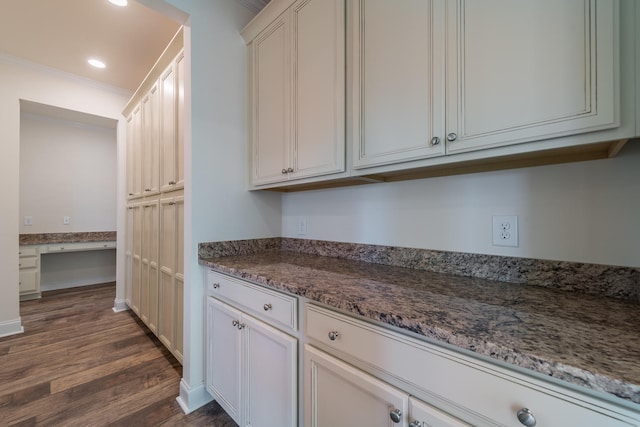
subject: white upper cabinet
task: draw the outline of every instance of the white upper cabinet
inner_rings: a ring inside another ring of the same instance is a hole
[[[617,1],[581,0],[525,0],[521,1],[495,0],[478,2],[461,0],[405,0],[398,2],[382,0],[353,0],[350,11],[352,90],[352,118],[353,174],[371,173],[371,168],[387,165],[395,166],[376,170],[382,172],[492,157],[496,152],[476,152],[474,156],[443,158],[442,156],[506,146],[513,146],[499,155],[522,153],[539,149],[534,146],[512,147],[518,144],[611,129],[620,126],[619,71],[619,6]],[[622,138],[609,136],[588,140],[557,140],[543,149],[550,149]]]
[[[443,0],[405,0],[401,2],[384,0],[361,0],[352,2],[353,53],[352,57],[353,77],[353,168],[358,168],[444,155],[446,146],[441,139],[444,132],[445,88],[444,68],[445,64],[444,35],[445,8]]]
[[[184,55],[182,51],[177,57],[164,71],[160,77],[160,141],[162,157],[160,170],[161,182],[161,191],[166,192],[175,190],[184,186],[184,148],[183,144],[184,136]]]
[[[345,168],[345,92],[345,35],[344,0],[302,0],[293,4],[254,37],[248,34],[256,31],[256,26],[262,25],[262,21],[255,21],[242,31],[249,44],[250,78],[250,109],[252,158],[251,167],[252,185],[257,186],[342,172]]]
[[[158,87],[156,83],[142,101],[142,180],[143,194],[146,196],[159,193],[159,143],[158,138],[159,134],[158,123]]]
[[[447,134],[455,134],[455,140],[447,143],[447,154],[611,128],[619,125],[616,115],[615,59],[617,55],[616,26],[617,3],[613,1],[579,0],[547,0],[525,1],[492,0],[483,2],[465,1],[449,3],[447,28],[448,36]]]

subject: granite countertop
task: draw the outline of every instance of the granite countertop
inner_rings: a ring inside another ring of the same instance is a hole
[[[217,271],[326,304],[366,318],[392,325],[423,336],[432,341],[445,343],[597,391],[605,392],[635,403],[640,403],[640,316],[637,302],[537,286],[529,286],[379,264],[272,249],[255,253],[219,257],[201,253],[200,263]]]
[[[19,235],[19,245],[35,245],[48,244],[71,243],[96,242],[105,241],[116,241],[117,231],[104,231],[102,232],[78,232],[56,233],[44,233],[22,234]]]

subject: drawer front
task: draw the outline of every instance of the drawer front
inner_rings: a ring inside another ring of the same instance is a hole
[[[19,258],[19,268],[21,269],[36,268],[38,264],[37,262],[39,258],[35,257],[24,257],[24,256]]]
[[[19,287],[20,293],[33,292],[37,290],[37,270],[23,270],[25,271],[20,271],[19,276]]]
[[[19,256],[22,257],[37,256],[38,254],[38,247],[36,246],[23,246],[19,248]]]
[[[297,298],[221,274],[207,269],[207,293],[211,295],[225,300],[255,315],[262,320],[275,326],[286,329],[297,330]]]
[[[109,242],[88,242],[60,244],[51,244],[46,247],[46,251],[50,253],[61,252],[86,251],[108,249],[112,249],[116,247],[116,241],[111,241]]]
[[[499,425],[521,427],[516,413],[525,407],[531,410],[539,426],[581,427],[587,425],[614,427],[628,427],[634,424],[625,416],[595,405],[585,396],[574,394],[566,390],[508,370],[422,342],[374,325],[309,304],[306,311],[306,333],[309,338],[357,360],[352,362],[367,369],[424,391],[424,396],[432,397],[451,413],[476,425]],[[464,408],[462,413],[455,412],[455,408]]]

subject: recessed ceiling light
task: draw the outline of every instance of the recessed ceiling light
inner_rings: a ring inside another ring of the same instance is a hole
[[[88,63],[94,67],[99,68],[105,68],[106,66],[106,64],[98,59],[92,58],[88,60]]]
[[[127,0],[109,0],[109,2],[117,6],[121,6],[122,7],[127,6],[128,2]]]

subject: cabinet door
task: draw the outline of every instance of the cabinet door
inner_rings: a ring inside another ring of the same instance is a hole
[[[470,427],[470,425],[463,422],[417,399],[413,397],[409,397],[409,421],[411,422],[410,427]]]
[[[305,426],[321,427],[328,426],[377,426],[381,427],[408,426],[408,394],[401,391],[361,371],[309,346],[305,346],[305,422]],[[397,424],[391,419],[390,414],[395,411],[399,411],[400,420]]]
[[[184,233],[184,197],[179,197],[160,199],[160,219],[159,290],[158,336],[161,341],[175,356],[182,363],[183,341],[183,307],[184,273],[183,249]]]
[[[142,181],[143,193],[145,196],[159,193],[159,140],[158,117],[158,86],[156,83],[149,92],[142,102]]]
[[[125,299],[128,306],[132,307],[132,300],[133,290],[132,279],[133,275],[132,270],[133,244],[133,206],[127,206],[126,219],[125,257]]]
[[[175,226],[176,220],[176,212],[174,199],[160,199],[160,281],[159,285],[160,289],[160,308],[158,326],[158,337],[168,349],[172,349],[174,345],[175,335],[174,318],[175,308],[175,283],[174,283],[176,263],[176,230]]]
[[[252,175],[254,184],[262,184],[282,181],[288,175],[283,173],[290,165],[290,55],[289,26],[286,12],[259,35],[250,46],[251,58],[251,90],[252,96],[251,115],[253,148],[252,153]]]
[[[132,291],[131,305],[130,307],[139,317],[140,315],[142,268],[142,228],[143,224],[142,205],[134,205],[132,211],[132,249],[132,271],[131,275]]]
[[[175,122],[176,106],[175,87],[176,79],[174,66],[172,65],[161,75],[160,82],[160,87],[161,91],[160,98],[160,132],[161,154],[161,191],[170,191],[176,188],[176,129]]]
[[[616,111],[615,59],[618,47],[614,32],[616,25],[617,1],[565,0],[534,0],[514,2],[507,0],[491,0],[481,2],[465,1],[449,3],[448,24],[449,40],[447,133],[457,133],[457,140],[447,144],[447,153],[453,153],[499,146],[564,135],[586,132],[618,126]]]
[[[128,199],[142,196],[142,150],[141,146],[142,134],[142,111],[140,106],[136,106],[133,111],[127,126],[127,158],[126,162],[127,176],[127,189]]]
[[[243,352],[246,358],[246,377],[242,383],[246,385],[245,398],[246,415],[242,424],[247,427],[292,427],[297,426],[297,341],[298,340],[258,320],[243,314],[242,323],[246,326],[242,329],[246,335],[246,346]]]
[[[226,304],[209,297],[207,301],[207,316],[206,387],[216,400],[236,422],[240,424],[241,398],[241,342],[242,334],[236,323],[240,321],[241,313]]]
[[[175,288],[174,319],[174,325],[175,335],[173,351],[177,359],[182,363],[183,359],[183,328],[184,306],[184,197],[174,198],[175,205],[176,219],[175,233],[176,239],[175,243],[176,257],[176,263],[174,279]]]
[[[38,269],[27,269],[19,271],[19,293],[30,293],[38,291]]]
[[[293,105],[294,117],[293,142],[294,146],[292,178],[300,178],[344,171],[345,153],[345,12],[344,0],[302,0],[293,5],[291,13],[293,37]]]
[[[184,187],[184,144],[185,122],[184,108],[185,82],[185,69],[184,52],[181,52],[178,56],[175,63],[176,71],[177,110],[176,121],[176,141],[177,145],[176,150],[176,187],[179,188]]]
[[[158,201],[143,204],[143,230],[142,257],[141,262],[142,268],[140,308],[141,318],[147,325],[152,332],[157,333],[158,311],[158,282],[159,274],[158,270],[159,210]]]
[[[355,169],[443,155],[445,146],[442,140],[444,128],[445,93],[444,68],[445,63],[444,22],[444,5],[442,0],[406,0],[398,3],[385,0],[360,0],[352,2],[353,60],[353,165]],[[441,141],[432,140],[437,136]]]

